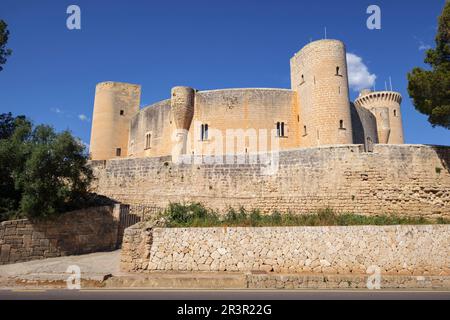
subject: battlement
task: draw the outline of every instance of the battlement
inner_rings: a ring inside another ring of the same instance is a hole
[[[386,102],[393,102],[400,105],[402,101],[402,97],[400,93],[392,91],[378,91],[374,92],[370,91],[368,92],[362,92],[359,97],[354,101],[355,105],[364,107],[368,108],[373,107],[377,105],[386,105]]]

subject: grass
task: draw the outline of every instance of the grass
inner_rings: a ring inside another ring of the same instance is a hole
[[[258,227],[281,226],[341,226],[364,225],[412,225],[435,224],[450,224],[450,220],[442,218],[435,220],[426,219],[422,217],[402,217],[394,215],[365,216],[351,213],[337,214],[330,209],[326,209],[320,210],[316,213],[296,215],[291,213],[283,214],[276,211],[269,215],[262,215],[259,210],[254,210],[248,211],[243,208],[236,210],[231,208],[223,215],[219,215],[216,211],[206,208],[200,203],[185,204],[175,203],[171,203],[160,218],[164,219],[166,227]]]

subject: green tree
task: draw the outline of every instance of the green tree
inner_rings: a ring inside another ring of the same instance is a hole
[[[425,70],[421,68],[415,68],[408,75],[409,84],[408,89],[409,94],[413,100],[413,103],[417,111],[429,116],[428,120],[433,126],[441,126],[450,130],[450,2],[447,1],[438,22],[438,30],[435,40],[437,48],[428,50],[426,54],[425,62],[431,66],[431,70]]]
[[[34,128],[30,122],[22,117],[16,117],[14,123],[14,132],[8,137],[0,140],[0,221],[20,216],[31,217],[45,217],[61,213],[88,205],[90,200],[90,195],[88,191],[92,178],[92,172],[87,165],[88,158],[83,144],[68,131],[56,133],[52,127],[41,125]],[[11,122],[8,117],[7,123]]]
[[[29,152],[29,147],[26,141],[30,138],[32,130],[32,126],[30,122],[23,117],[14,118],[9,114],[0,116],[0,128],[7,128],[1,131],[3,135],[0,141],[0,221],[20,216],[18,210],[22,196],[22,190],[16,188],[16,179],[19,173],[24,170],[24,165],[26,160],[26,156]]]
[[[3,70],[2,65],[3,65],[7,62],[7,57],[11,55],[12,51],[11,49],[6,48],[6,45],[8,41],[9,35],[9,30],[8,30],[6,22],[4,20],[0,20],[0,71],[2,71]]]

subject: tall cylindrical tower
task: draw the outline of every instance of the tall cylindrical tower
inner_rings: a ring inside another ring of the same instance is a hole
[[[291,59],[291,81],[292,89],[298,92],[298,96],[300,108],[300,132],[302,132],[301,143],[302,147],[332,144],[353,144],[348,80],[345,45],[339,40],[320,40],[308,44]]]
[[[377,119],[377,123],[379,134],[379,139],[380,143],[397,144],[403,144],[404,142],[403,130],[400,104],[401,106],[402,97],[400,93],[391,91],[381,91],[373,92],[365,90],[355,101],[355,105],[364,107],[373,113]],[[380,131],[388,125],[390,133],[387,138],[383,137]]]
[[[141,89],[139,85],[125,83],[111,82],[105,82],[97,84],[96,89],[92,125],[90,147],[91,160],[105,160],[114,158],[127,156],[128,152],[128,144],[130,121],[133,116],[139,111]]]
[[[195,89],[183,86],[178,86],[171,89],[171,107],[175,128],[172,152],[173,161],[176,162],[179,156],[186,153],[188,132],[191,124],[194,113]]]

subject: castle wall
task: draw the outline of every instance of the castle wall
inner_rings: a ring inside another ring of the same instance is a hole
[[[187,154],[231,154],[252,153],[260,151],[295,148],[299,145],[298,118],[298,107],[295,100],[295,93],[290,90],[282,89],[230,89],[226,90],[201,91],[196,93],[195,99],[194,116],[189,132],[190,145]],[[200,128],[201,124],[208,124],[209,130],[209,140],[199,142],[201,133]],[[284,130],[285,136],[279,138],[275,137],[277,122],[284,122],[285,126]],[[217,130],[223,141],[214,138],[214,130]],[[256,137],[256,140],[252,140],[248,137]],[[227,151],[227,142],[231,143]],[[243,142],[240,146],[238,139]],[[242,130],[241,132],[235,130]]]
[[[368,110],[362,107],[355,106],[352,102],[351,104],[351,109],[353,140],[355,144],[365,144],[365,151],[371,151],[373,148],[373,144],[379,143],[378,136],[376,117]]]
[[[157,156],[170,155],[172,146],[171,137],[173,127],[173,123],[171,123],[171,116],[170,99],[168,99],[157,103],[140,111],[136,116],[131,119],[129,143],[130,153],[130,157],[140,157]],[[146,135],[151,134],[150,143],[150,148],[146,148]]]
[[[295,92],[285,89],[229,89],[225,90],[199,91],[195,93],[193,117],[190,123],[187,139],[186,154],[219,154],[232,153],[251,153],[270,150],[284,150],[298,147],[300,138],[298,123],[298,107],[295,96]],[[130,140],[130,155],[134,157],[171,155],[177,129],[186,129],[186,122],[179,128],[175,125],[174,112],[171,108],[171,100],[165,100],[141,110],[131,121]],[[285,137],[275,138],[276,122],[285,122]],[[208,139],[202,142],[200,138],[202,124],[208,124]],[[147,133],[151,133],[151,148],[145,149],[145,143]],[[227,147],[227,141],[232,143]]]
[[[277,210],[281,212],[308,213],[327,207],[333,208],[338,212],[348,212],[369,215],[395,213],[402,215],[410,215],[430,217],[450,217],[450,148],[419,145],[375,145],[372,153],[365,153],[360,145],[343,145],[314,148],[308,148],[279,152],[279,168],[268,175],[262,163],[230,164],[173,164],[170,157],[110,160],[105,162],[92,162],[97,179],[94,191],[126,203],[139,203],[163,207],[170,202],[201,202],[214,209],[225,210],[230,206],[237,208],[243,206],[249,209],[258,208],[265,212]]]

